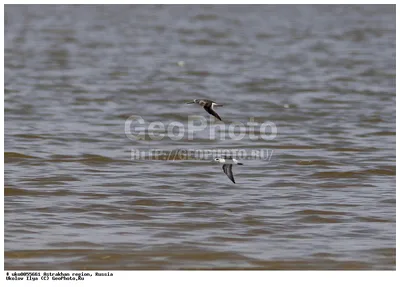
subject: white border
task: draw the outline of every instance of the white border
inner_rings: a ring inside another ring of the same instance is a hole
[[[289,271],[290,274],[279,271],[240,271],[236,272],[226,271],[188,271],[184,272],[174,271],[167,272],[159,271],[110,271],[115,275],[112,277],[92,277],[82,282],[85,284],[106,284],[112,282],[116,282],[120,286],[133,286],[137,285],[142,286],[154,285],[161,286],[167,285],[174,286],[212,286],[216,285],[225,286],[262,286],[274,285],[283,286],[287,285],[294,286],[338,286],[348,286],[352,285],[369,286],[393,286],[399,272],[387,272],[383,271],[375,272],[363,272],[345,271],[341,272],[319,271],[313,271],[303,272]],[[2,239],[0,245],[4,255],[4,28],[3,26],[1,39],[2,47],[1,51],[2,55],[1,60],[3,64],[1,80],[3,84],[3,99],[1,102],[1,146],[2,150],[1,157],[1,163],[3,175],[1,179],[2,185],[1,207],[3,211],[3,219],[1,222],[1,229]],[[159,3],[169,4],[169,1],[125,1],[105,2],[112,3],[136,4],[143,3]],[[55,4],[63,3],[74,4],[84,4],[79,1],[62,1],[55,3],[57,1],[42,1],[42,3]],[[42,286],[50,284],[54,285],[54,281],[36,281],[34,286]],[[335,3],[356,4],[366,3],[365,1],[340,1]],[[226,1],[202,1],[201,4],[210,4],[227,3]],[[30,1],[4,1],[8,4],[16,4],[31,3]],[[269,1],[269,3],[296,3],[302,1]],[[1,22],[4,26],[4,5],[1,6]],[[79,283],[75,281],[58,281],[57,284],[69,284],[73,282],[78,285]],[[396,131],[396,160],[399,141],[398,135]],[[266,1],[249,1],[245,4],[257,3],[262,5]],[[26,285],[27,281],[13,282],[18,285]],[[396,57],[396,75],[399,65],[399,61]],[[385,4],[395,4],[395,1],[384,1]],[[396,178],[396,192],[399,185],[398,176]],[[2,280],[9,286],[11,281],[5,282],[5,273]],[[396,228],[398,228],[398,217],[396,212]],[[85,1],[85,3],[98,3],[98,1]],[[399,123],[399,119],[396,114],[396,127]],[[396,111],[399,107],[399,102],[396,100]],[[1,265],[4,271],[4,256]],[[396,5],[396,12],[399,16],[399,9]],[[396,241],[397,248],[399,240],[397,236]],[[396,39],[396,47],[398,47],[398,42]],[[398,88],[398,82],[396,78],[396,85]],[[396,20],[396,31],[398,27]]]

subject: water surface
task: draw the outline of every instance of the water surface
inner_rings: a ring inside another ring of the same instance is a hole
[[[395,269],[395,134],[395,6],[275,6],[271,5],[259,6],[119,6],[20,6],[6,5],[5,10],[5,152],[4,197],[5,220],[5,268],[29,270],[106,269]],[[187,127],[187,116],[208,116],[202,108],[183,104],[194,98],[210,98],[225,105],[217,110],[225,123],[248,122],[252,116],[257,123],[272,122],[277,126],[277,136],[271,140],[245,138],[241,140],[209,138],[209,129],[218,122],[212,119],[205,131],[196,133],[193,140],[151,139],[129,139],[125,133],[125,121],[132,115],[139,115],[148,123],[159,121],[166,125],[172,122],[181,122]],[[271,160],[246,159],[244,166],[234,167],[235,185],[224,175],[220,166],[194,158],[174,160],[131,160],[131,149],[176,151],[182,149],[216,149],[273,150]]]

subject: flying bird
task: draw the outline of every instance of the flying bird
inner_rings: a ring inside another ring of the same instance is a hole
[[[232,170],[232,165],[234,164],[239,165],[243,165],[243,163],[237,162],[239,161],[230,157],[226,157],[224,158],[215,158],[214,161],[216,162],[223,163],[222,168],[224,172],[233,183],[235,183],[235,182]]]
[[[195,99],[191,102],[186,103],[189,104],[191,104],[196,103],[203,107],[207,112],[215,117],[221,121],[223,121],[222,120],[219,115],[215,112],[214,107],[222,107],[223,105],[215,103],[215,102],[210,100],[204,99]]]

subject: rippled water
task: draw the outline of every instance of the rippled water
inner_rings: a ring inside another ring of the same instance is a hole
[[[6,6],[5,11],[5,176],[5,269],[243,269],[395,269],[395,134],[395,6],[180,6]],[[193,140],[151,139],[129,139],[125,133],[125,121],[132,115],[139,115],[148,123],[159,121],[166,125],[177,121],[187,125],[187,116],[208,116],[201,107],[184,104],[195,98],[209,98],[225,105],[217,110],[225,123],[254,121],[275,123],[277,130],[277,138],[251,140],[247,135],[243,140],[209,138],[209,129],[221,123],[212,119],[205,131],[195,133]],[[246,159],[243,166],[234,167],[236,184],[231,183],[217,164],[195,158],[168,160],[131,159],[132,149],[176,151],[182,149],[215,149],[273,150],[271,160]]]

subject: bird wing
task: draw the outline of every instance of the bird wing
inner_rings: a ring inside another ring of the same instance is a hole
[[[224,164],[222,167],[222,168],[224,172],[233,183],[235,183],[235,182],[232,170],[232,164]]]
[[[204,108],[207,112],[215,117],[221,121],[222,121],[222,120],[218,114],[212,109],[211,105],[207,106],[204,106]]]

